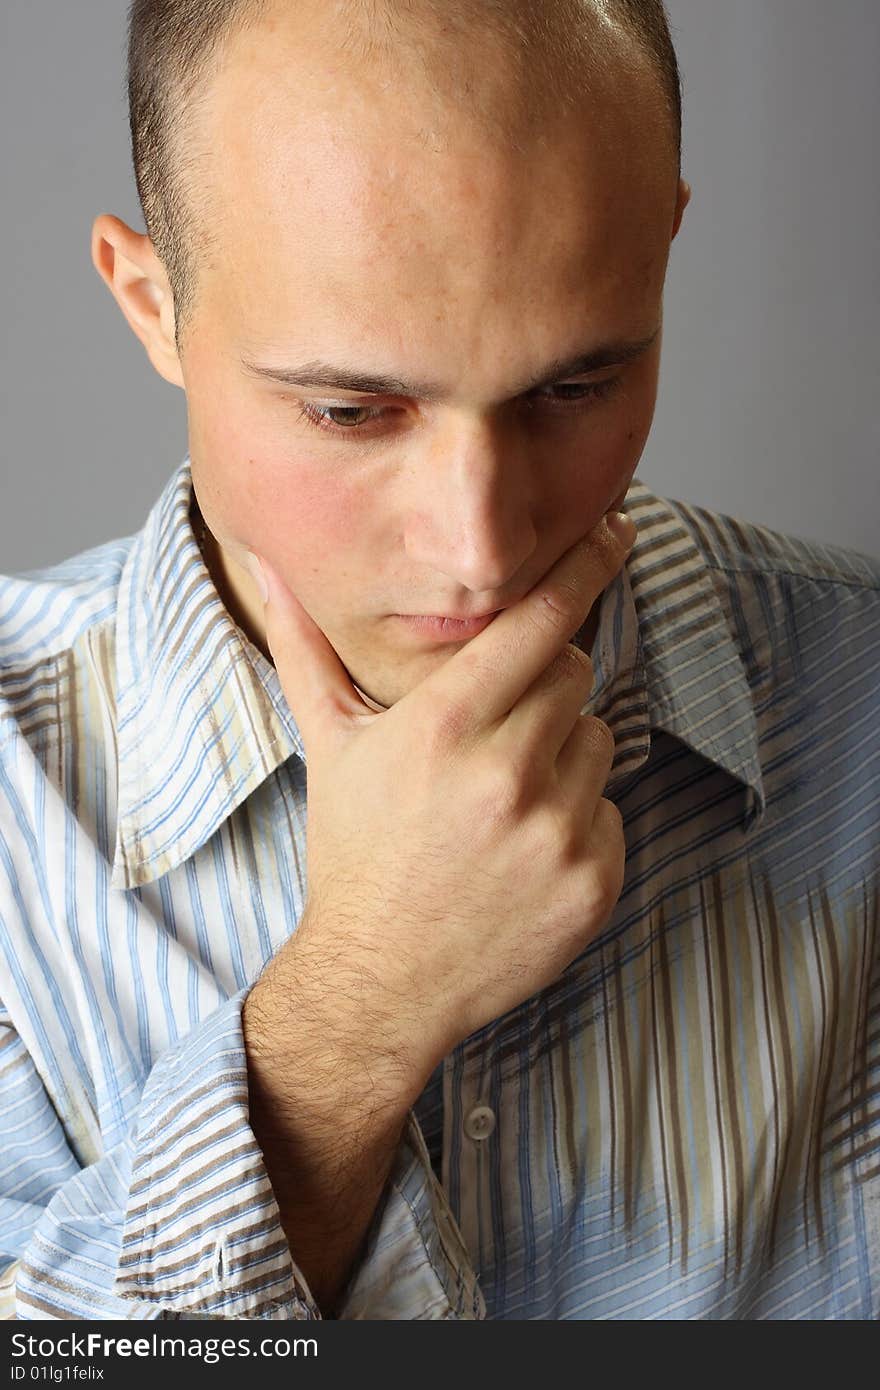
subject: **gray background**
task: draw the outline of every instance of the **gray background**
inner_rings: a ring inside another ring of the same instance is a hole
[[[657,413],[637,474],[655,491],[792,533],[878,554],[878,296],[880,82],[880,3],[866,0],[667,0],[684,86],[683,172],[694,192],[671,253],[665,300],[664,344]],[[3,462],[0,477],[0,570],[8,573],[41,566],[138,529],[168,476],[187,451],[185,394],[160,379],[90,261],[93,217],[109,211],[143,232],[130,158],[124,84],[125,0],[90,0],[84,5],[48,0],[3,0],[0,34],[0,120],[4,214],[1,220]]]

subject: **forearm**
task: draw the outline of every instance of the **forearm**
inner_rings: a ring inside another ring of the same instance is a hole
[[[352,974],[343,985],[338,972],[318,963],[315,951],[295,950],[293,939],[260,977],[245,1001],[241,1019],[247,1054],[251,1128],[262,1151],[292,1256],[303,1274],[324,1317],[334,1316],[381,1195],[411,1106],[425,1081],[391,1046],[388,1032],[369,1009],[352,1006]]]

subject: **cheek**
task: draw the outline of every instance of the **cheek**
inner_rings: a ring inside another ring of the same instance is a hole
[[[552,514],[546,517],[549,529],[563,517],[567,518],[564,537],[568,544],[596,524],[612,506],[621,504],[636,472],[651,427],[656,389],[649,381],[641,384],[641,389],[629,389],[627,396],[605,414],[603,420],[585,434],[577,446],[567,453],[565,473],[558,473],[559,485],[548,505]],[[560,458],[558,454],[554,462],[558,470]]]
[[[193,472],[209,525],[230,554],[241,561],[244,550],[260,550],[284,572],[297,565],[304,570],[326,570],[328,558],[340,553],[351,553],[359,534],[363,534],[364,498],[355,496],[354,486],[344,478],[341,465],[310,457],[307,446],[293,447],[289,439],[278,440],[277,432],[251,420],[237,419],[228,411],[214,429],[202,432],[203,479],[196,478],[196,459],[193,453]]]
[[[289,459],[279,462],[269,457],[247,459],[246,472],[250,480],[246,498],[242,497],[235,530],[245,544],[260,545],[283,572],[297,566],[304,569],[324,572],[335,556],[352,556],[357,542],[357,509],[347,494],[326,470],[302,460],[293,465]]]
[[[569,458],[568,489],[584,497],[592,497],[598,507],[606,496],[613,498],[627,488],[636,470],[650,431],[653,415],[653,404],[646,397],[632,397],[621,403],[617,410],[610,411],[602,427],[589,435],[586,443]]]
[[[621,491],[625,491],[636,471],[652,426],[657,392],[656,373],[651,372],[644,375],[640,381],[634,381],[619,405],[609,416],[609,426],[604,448],[597,449],[595,470],[593,476],[598,491],[604,493],[611,488],[611,497],[616,498]]]

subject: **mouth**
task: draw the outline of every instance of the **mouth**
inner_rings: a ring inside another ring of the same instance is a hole
[[[502,610],[496,610],[483,615],[465,619],[431,615],[394,615],[398,620],[416,636],[439,642],[451,642],[467,640],[485,629]]]

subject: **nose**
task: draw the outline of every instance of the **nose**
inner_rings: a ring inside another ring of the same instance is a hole
[[[538,537],[533,521],[536,487],[522,440],[517,445],[490,423],[469,421],[447,430],[413,466],[412,485],[415,491],[406,508],[405,549],[415,568],[441,576],[468,591],[468,602],[484,594],[489,602],[512,581],[536,547]],[[447,590],[444,597],[452,600],[456,596]]]

